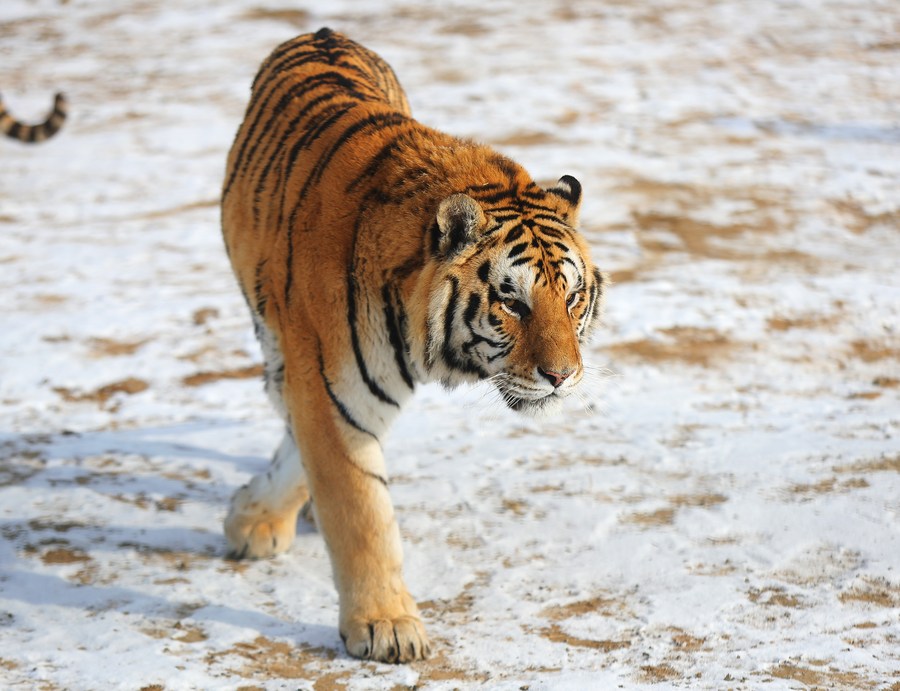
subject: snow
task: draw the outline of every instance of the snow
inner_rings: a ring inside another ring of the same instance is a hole
[[[410,688],[892,688],[900,682],[900,75],[897,3],[841,0],[757,3],[663,0],[639,3],[457,2],[434,5],[359,0],[277,7],[241,2],[96,3],[7,0],[0,11],[0,85],[9,110],[37,120],[60,89],[70,98],[70,119],[58,137],[36,148],[0,141],[0,422],[0,687],[17,689]],[[603,324],[589,350],[585,406],[574,402],[559,418],[532,422],[504,409],[487,385],[451,392],[423,386],[390,435],[385,451],[405,548],[407,581],[419,601],[437,653],[431,660],[400,668],[348,659],[336,631],[337,603],[323,542],[305,522],[288,554],[262,562],[227,562],[221,527],[230,493],[266,465],[281,433],[253,369],[261,357],[219,239],[217,202],[225,159],[259,63],[279,41],[327,24],[379,51],[394,66],[422,122],[497,145],[546,183],[572,173],[584,184],[583,229],[598,262],[614,279]]]

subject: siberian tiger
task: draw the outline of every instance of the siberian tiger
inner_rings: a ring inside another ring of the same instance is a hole
[[[235,493],[224,526],[233,557],[263,557],[287,550],[294,537],[298,512],[309,505],[327,544],[340,601],[339,631],[349,653],[358,658],[402,663],[426,657],[431,648],[416,606],[403,581],[400,536],[389,494],[381,439],[418,382],[438,381],[448,386],[490,378],[512,409],[533,414],[549,411],[576,388],[584,373],[580,349],[601,309],[604,280],[589,258],[587,244],[576,230],[582,185],[567,175],[547,190],[538,186],[520,166],[487,147],[438,132],[415,121],[392,69],[376,54],[328,28],[282,43],[264,62],[254,82],[250,101],[228,158],[222,198],[222,224],[226,249],[252,315],[265,357],[265,388],[287,426],[270,468]]]
[[[6,109],[1,96],[0,100],[0,131],[7,136],[25,143],[34,143],[41,142],[51,137],[59,131],[65,121],[67,113],[67,101],[62,93],[56,94],[53,109],[44,122],[34,125],[29,125],[12,117]]]

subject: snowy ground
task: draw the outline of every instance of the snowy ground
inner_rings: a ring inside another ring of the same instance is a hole
[[[31,148],[0,140],[0,685],[17,689],[371,689],[800,688],[899,689],[900,675],[900,5],[891,0],[758,2],[685,0],[382,2],[273,3],[196,1],[111,3],[4,0],[0,14],[0,90],[18,115],[37,120],[58,88],[71,98],[71,118],[57,140]],[[386,450],[407,557],[407,580],[419,600],[437,651],[432,660],[405,667],[361,663],[345,656],[336,629],[337,603],[321,538],[305,524],[292,551],[276,560],[228,563],[220,527],[230,493],[266,464],[280,432],[257,381],[259,354],[221,246],[216,203],[226,154],[259,62],[281,39],[325,25],[344,31],[383,54],[395,66],[419,119],[457,134],[480,138],[522,161],[541,182],[574,173],[585,185],[584,229],[599,262],[614,277],[604,326],[591,349],[590,411],[574,406],[556,421],[534,423],[499,408],[487,387],[451,393],[425,387],[393,432]]]

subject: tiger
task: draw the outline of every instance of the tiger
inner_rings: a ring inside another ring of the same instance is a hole
[[[55,135],[61,128],[67,116],[68,104],[65,95],[58,92],[55,97],[53,109],[42,123],[31,125],[21,122],[9,114],[1,96],[0,100],[0,130],[6,136],[24,143],[39,143]]]
[[[532,415],[548,414],[576,389],[585,374],[580,350],[600,316],[605,290],[605,277],[591,261],[586,240],[577,229],[582,186],[567,174],[546,189],[536,184],[521,166],[485,145],[447,135],[413,120],[406,96],[390,66],[374,52],[325,27],[284,42],[265,59],[254,80],[248,106],[229,153],[221,196],[221,221],[225,247],[251,316],[264,358],[264,388],[287,428],[268,469],[235,492],[223,525],[231,558],[262,558],[285,551],[292,544],[299,514],[310,514],[326,544],[339,597],[338,631],[349,656],[401,664],[429,657],[432,647],[416,604],[403,579],[401,538],[392,503],[382,446],[385,433],[419,383],[439,382],[448,388],[489,379],[510,409]]]

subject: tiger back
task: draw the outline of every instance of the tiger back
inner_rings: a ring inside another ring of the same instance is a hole
[[[340,600],[339,630],[352,656],[400,663],[425,657],[431,648],[415,603],[402,579],[402,553],[381,445],[384,434],[419,382],[438,381],[448,386],[490,379],[510,408],[530,415],[551,412],[576,389],[585,372],[580,351],[599,315],[603,297],[603,277],[590,260],[587,244],[576,229],[582,185],[568,175],[547,190],[537,185],[522,167],[490,148],[428,128],[412,118],[406,97],[390,67],[374,53],[326,28],[281,44],[264,62],[254,82],[250,102],[229,156],[222,196],[222,231],[232,266],[249,307],[265,357],[266,390],[287,426],[269,471],[255,477],[235,494],[224,527],[234,557],[264,557],[289,548],[299,511],[309,506],[328,547]]]

